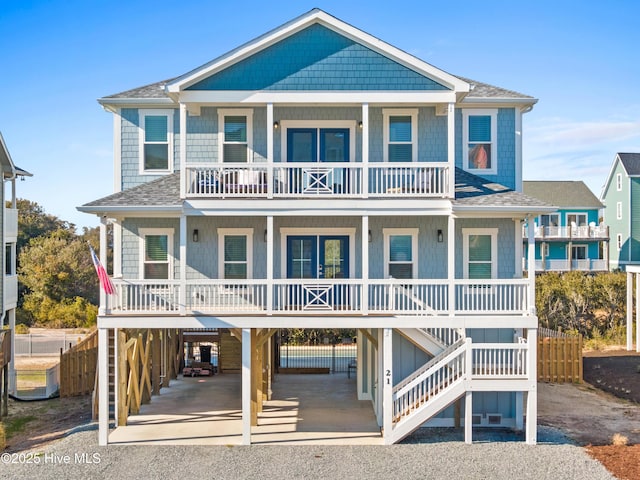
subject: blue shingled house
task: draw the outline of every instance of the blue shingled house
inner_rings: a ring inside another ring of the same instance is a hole
[[[106,370],[110,334],[124,328],[232,329],[242,344],[242,443],[252,443],[252,428],[261,421],[251,382],[254,368],[273,375],[251,346],[258,331],[266,345],[277,328],[350,328],[358,331],[355,394],[375,412],[384,444],[396,443],[420,426],[465,426],[465,440],[470,442],[473,425],[525,429],[527,443],[536,443],[536,318],[534,278],[523,278],[523,222],[554,211],[550,204],[522,194],[522,116],[536,104],[535,97],[452,75],[316,8],[182,76],[98,99],[114,118],[115,193],[78,208],[114,226],[113,296],[103,295],[98,322],[100,345],[100,444],[109,442],[108,382]],[[526,248],[534,252],[534,228],[528,229]]]

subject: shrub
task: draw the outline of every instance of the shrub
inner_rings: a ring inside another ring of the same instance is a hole
[[[15,334],[28,334],[30,331],[29,327],[26,325],[22,323],[20,323],[16,325],[15,330]]]

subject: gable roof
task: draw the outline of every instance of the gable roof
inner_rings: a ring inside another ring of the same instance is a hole
[[[384,57],[398,68],[401,75],[392,75],[393,79],[402,76],[416,77],[404,82],[404,86],[413,84],[410,88],[423,91],[440,88],[455,92],[456,98],[466,103],[521,103],[532,105],[538,102],[535,98],[518,92],[450,74],[433,66],[334,17],[319,9],[314,9],[275,29],[181,76],[135,88],[98,99],[103,106],[116,105],[177,104],[177,99],[180,91],[189,90],[194,85],[216,75],[226,69],[231,69],[249,58],[290,37],[311,26],[319,25],[363,47],[373,63],[380,62],[374,56]],[[300,80],[293,78],[286,78],[278,88],[282,90],[301,88],[295,84],[304,77],[316,78],[314,72],[299,72]],[[350,84],[359,83],[359,87],[366,89],[376,89],[375,75],[359,75],[360,80],[349,78]],[[244,79],[245,87],[255,86],[256,82]],[[333,62],[340,63],[346,60],[333,58]],[[388,66],[381,66],[383,72]],[[227,82],[227,86],[234,84]]]
[[[603,207],[603,205],[587,186],[583,181],[523,181],[523,192],[528,195],[541,200],[546,201],[561,208],[581,208],[598,209]]]
[[[640,176],[640,153],[618,153],[617,155],[626,171],[629,176]]]

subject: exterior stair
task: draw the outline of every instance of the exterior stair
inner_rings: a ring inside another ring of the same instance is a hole
[[[430,355],[434,357],[438,355],[451,345],[463,337],[463,333],[459,329],[449,328],[404,328],[397,331],[415,345]]]

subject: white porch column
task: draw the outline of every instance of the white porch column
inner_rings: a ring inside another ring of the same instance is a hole
[[[455,197],[455,103],[449,103],[447,109],[447,160],[449,167],[449,178],[448,191],[450,199]]]
[[[98,389],[99,399],[98,411],[99,431],[99,445],[104,446],[108,445],[109,422],[108,400],[109,396],[108,363],[108,330],[104,328],[99,328],[98,333],[98,376],[99,385]]]
[[[515,259],[514,257],[515,265],[515,278],[522,278],[523,274],[523,251],[522,224],[521,219],[515,218],[512,220],[514,221],[515,235]]]
[[[456,255],[455,248],[455,219],[452,214],[449,214],[448,219],[447,242],[447,267],[448,289],[448,293],[449,315],[453,316],[455,313],[456,291],[455,284],[455,259]]]
[[[369,107],[368,103],[363,103],[362,106],[362,179],[362,198],[368,198],[369,182]]]
[[[15,375],[15,340],[16,310],[17,309],[13,308],[8,311],[8,321],[9,327],[11,331],[11,336],[10,340],[11,344],[11,351],[12,353],[8,371],[9,371],[9,377],[10,381],[9,388],[9,393],[15,395],[17,392],[17,383]]]
[[[186,291],[187,259],[187,217],[181,214],[180,219],[179,248],[180,254],[180,280],[179,299],[180,313],[183,314],[186,312],[186,305],[187,295]]]
[[[106,271],[108,266],[107,263],[107,219],[101,216],[99,229],[100,239],[99,254],[100,260]],[[100,297],[99,315],[104,315],[107,311],[107,297],[104,289],[99,287]]]
[[[537,328],[531,328],[527,330],[527,337],[528,347],[527,351],[529,379],[531,386],[527,392],[526,417],[526,443],[532,445],[537,443]]]
[[[271,315],[273,311],[273,305],[274,287],[273,283],[274,273],[274,220],[272,215],[267,216],[267,226],[266,230],[267,236],[266,246],[267,250],[266,264],[267,274],[267,290],[266,294],[267,298],[267,314]]]
[[[535,314],[536,310],[535,303],[535,225],[532,216],[527,216],[528,234],[528,268],[529,290],[529,310],[531,314]]]
[[[640,352],[640,308],[636,307],[636,352]],[[636,287],[636,303],[640,302],[640,273],[635,273]]]
[[[122,227],[120,222],[121,221],[117,220],[112,223],[113,227],[113,276],[117,278],[122,278]]]
[[[632,327],[633,321],[633,282],[634,276],[631,272],[627,272],[627,296],[626,305],[627,309],[626,320],[627,321],[626,325],[627,351],[631,351],[633,346],[633,331]]]
[[[180,179],[180,198],[184,199],[186,196],[186,173],[187,133],[187,107],[185,103],[180,103]]]
[[[361,299],[362,303],[361,308],[363,315],[368,315],[369,299],[369,216],[362,216],[362,265],[361,269],[363,282],[362,283],[362,292]]]
[[[384,328],[383,333],[383,366],[382,379],[383,401],[383,430],[384,444],[389,445],[393,443],[393,369],[392,352],[393,346],[392,342],[393,338],[393,329],[389,328]]]
[[[465,436],[465,443],[470,444],[472,443],[473,411],[473,398],[471,389],[465,392],[465,420],[464,424]],[[465,359],[465,369],[467,382],[471,384],[473,363],[472,360],[472,338],[466,338],[465,342],[466,346]]]
[[[242,444],[247,446],[251,444],[251,362],[251,329],[247,328],[242,328],[242,387],[241,391],[242,401]]]
[[[273,171],[274,153],[274,135],[273,128],[274,122],[273,107],[273,103],[267,103],[267,169],[268,167],[267,176],[267,198],[273,198],[273,189],[274,181],[273,177],[274,169]]]

